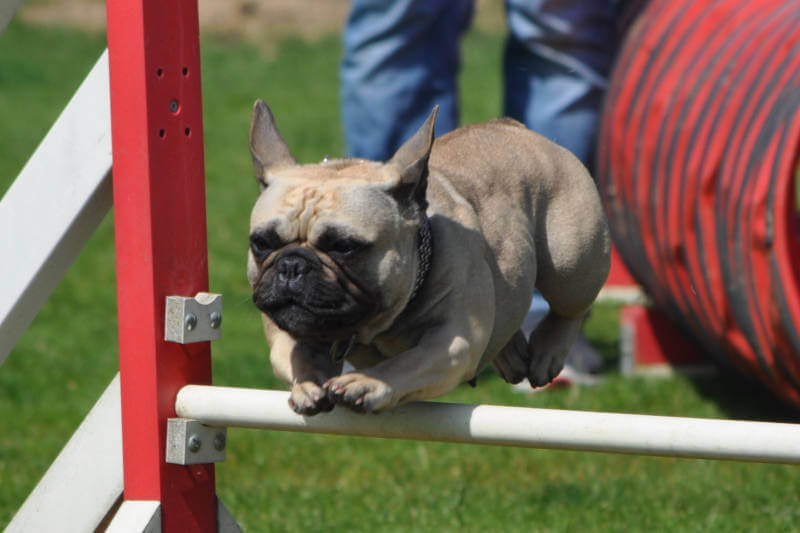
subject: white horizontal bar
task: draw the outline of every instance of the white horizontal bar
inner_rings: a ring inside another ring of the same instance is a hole
[[[311,417],[298,416],[287,406],[288,392],[192,385],[184,387],[177,396],[176,409],[178,416],[196,419],[208,425],[246,427],[290,431],[540,448],[778,463],[800,464],[800,425],[791,424],[656,416],[431,402],[416,402],[402,405],[378,415],[360,415],[341,408]]]
[[[104,52],[0,202],[0,258],[4,259],[3,274],[0,278],[0,366],[61,279],[112,205],[110,113],[107,52]],[[10,123],[0,127],[14,127]]]

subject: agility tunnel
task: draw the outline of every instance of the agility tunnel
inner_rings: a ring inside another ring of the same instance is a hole
[[[800,226],[797,179],[800,154],[800,3],[790,0],[654,0],[647,6],[628,34],[610,82],[598,144],[597,165],[598,182],[617,248],[630,270],[656,303],[711,354],[759,380],[781,398],[800,408]]]

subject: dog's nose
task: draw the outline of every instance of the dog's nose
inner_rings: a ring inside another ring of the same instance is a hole
[[[280,282],[288,286],[292,289],[296,289],[298,284],[306,274],[310,271],[312,267],[308,260],[298,255],[288,255],[278,259],[276,266],[278,274],[278,278]]]

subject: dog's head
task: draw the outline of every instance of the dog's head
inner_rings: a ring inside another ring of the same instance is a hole
[[[250,149],[261,191],[251,214],[248,274],[256,306],[278,326],[296,338],[329,342],[357,336],[364,342],[389,325],[407,304],[413,291],[418,270],[417,238],[421,215],[426,208],[427,165],[433,139],[436,109],[415,135],[386,163],[354,159],[332,160],[310,165],[297,164],[277,129],[271,111],[260,99],[255,103],[250,132]]]

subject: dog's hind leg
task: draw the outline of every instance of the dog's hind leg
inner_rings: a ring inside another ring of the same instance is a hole
[[[560,198],[549,207],[545,224],[545,238],[539,240],[536,251],[537,263],[537,273],[536,286],[550,306],[550,310],[544,319],[534,330],[529,339],[530,366],[527,377],[533,387],[546,385],[561,371],[571,348],[577,339],[585,316],[606,279],[610,264],[610,238],[594,186],[587,174],[584,185],[586,189],[582,193]]]
[[[529,357],[530,365],[527,371],[527,376],[532,386],[537,387],[545,385],[554,379],[563,368],[569,352],[580,332],[584,317],[569,317],[560,315],[551,310],[543,320],[532,333],[527,346]]]
[[[531,356],[528,349],[528,343],[522,331],[518,330],[514,335],[495,357],[492,362],[493,366],[501,377],[507,382],[513,384],[518,383],[527,377],[531,361]]]
[[[551,311],[532,333],[528,342],[522,331],[518,331],[495,357],[492,363],[499,375],[508,383],[515,384],[527,377],[533,387],[543,386],[552,381],[563,368],[566,358],[580,331],[583,319],[562,316]]]

